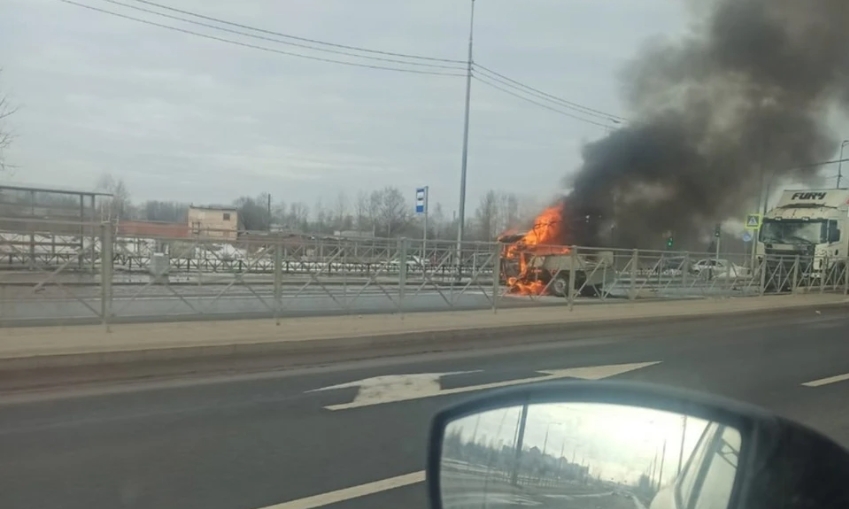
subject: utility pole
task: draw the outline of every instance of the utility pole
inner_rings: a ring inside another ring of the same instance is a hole
[[[268,225],[267,229],[270,233],[271,229],[271,224],[272,220],[271,211],[271,196],[269,192],[267,195],[267,209]]]
[[[464,124],[462,154],[459,207],[459,218],[457,242],[457,264],[459,269],[462,257],[462,245],[464,234],[466,187],[468,148],[469,126],[471,84],[473,60],[473,38],[474,16],[474,4],[475,0],[471,0],[471,12],[469,38],[467,66]]]

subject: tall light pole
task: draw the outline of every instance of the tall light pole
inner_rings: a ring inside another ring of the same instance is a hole
[[[474,0],[471,0],[471,13],[468,50],[465,103],[465,109],[463,139],[460,189],[458,235],[457,240],[457,263],[459,269],[462,258],[462,244],[464,233],[467,165],[468,151],[469,123],[470,107],[470,99],[473,57]]]
[[[849,140],[845,140],[841,143],[840,152],[838,166],[838,172],[837,176],[836,189],[840,189],[840,186],[842,178],[842,166],[843,152],[846,145],[849,144]]]

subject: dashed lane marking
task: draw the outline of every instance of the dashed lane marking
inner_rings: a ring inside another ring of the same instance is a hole
[[[818,387],[844,381],[849,380],[849,373],[846,374],[838,375],[820,379],[808,382],[802,383],[803,386],[810,387]]]
[[[329,492],[261,508],[259,509],[312,509],[340,502],[423,482],[425,478],[425,471],[419,471],[399,476],[385,479],[352,487]]]

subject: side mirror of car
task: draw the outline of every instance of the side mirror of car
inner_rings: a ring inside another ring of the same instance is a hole
[[[849,468],[849,452],[815,432],[765,411],[718,398],[643,385],[602,382],[568,382],[538,385],[504,391],[464,403],[437,414],[432,424],[427,471],[428,487],[433,509],[459,509],[504,506],[576,507],[658,509],[708,509],[849,506],[849,491],[844,480]]]

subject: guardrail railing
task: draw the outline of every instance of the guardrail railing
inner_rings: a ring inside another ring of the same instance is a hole
[[[199,236],[184,238],[119,235],[113,223],[53,226],[47,220],[28,232],[0,231],[0,324],[103,322],[106,326],[117,321],[255,317],[301,316],[511,308],[529,306],[607,305],[640,299],[683,299],[756,296],[790,292],[849,293],[849,265],[845,258],[770,255],[752,260],[751,254],[681,252],[615,249],[577,246],[538,246],[520,251],[495,242],[464,242],[460,247],[453,241],[409,239],[361,239],[245,233],[230,238]]]

